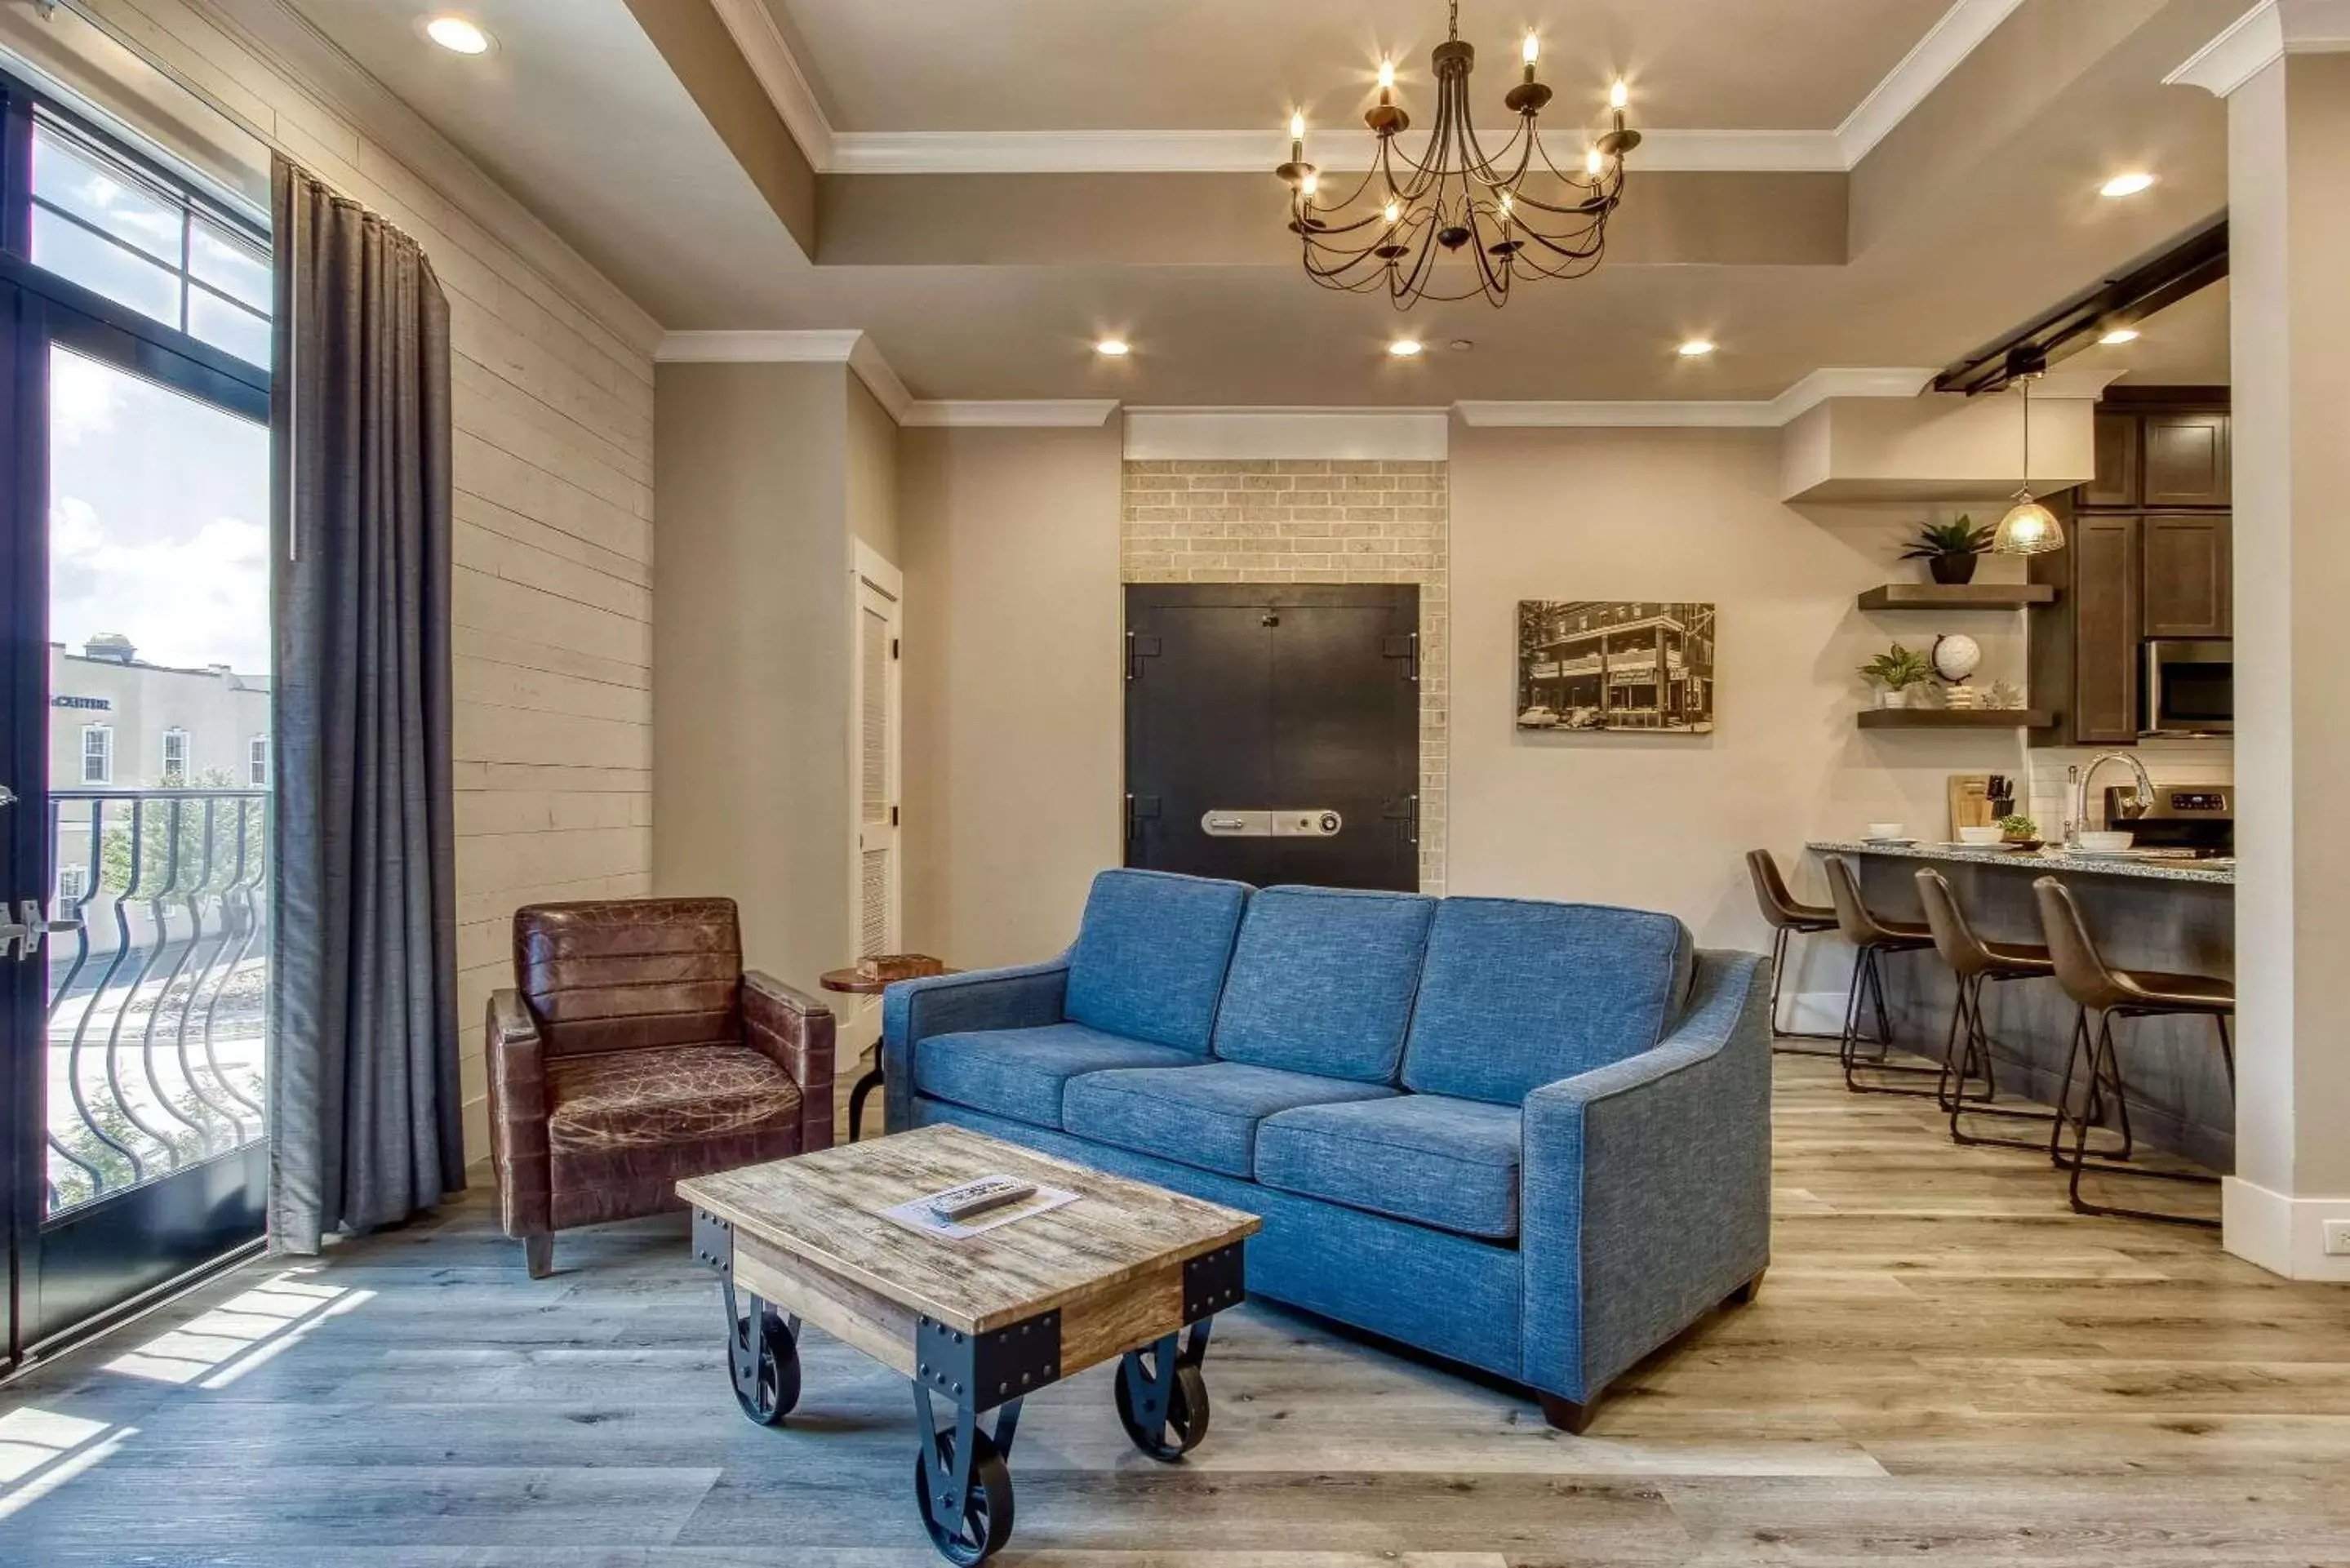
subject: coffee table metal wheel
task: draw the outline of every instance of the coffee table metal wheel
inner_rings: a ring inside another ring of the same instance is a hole
[[[972,1430],[972,1459],[959,1521],[941,1502],[951,1503],[951,1492],[934,1493],[927,1453],[916,1453],[913,1472],[914,1498],[932,1542],[941,1555],[961,1568],[972,1568],[997,1552],[1011,1537],[1014,1514],[1014,1494],[1008,1464],[985,1430]],[[941,1487],[950,1487],[956,1469],[957,1431],[951,1427],[935,1434]]]
[[[1188,1342],[1179,1353],[1176,1335],[1170,1335],[1151,1346],[1125,1354],[1115,1382],[1115,1403],[1122,1427],[1139,1452],[1165,1463],[1177,1462],[1206,1436],[1211,1410],[1201,1365],[1206,1347],[1208,1322],[1203,1320],[1193,1326]]]
[[[796,1348],[797,1319],[786,1317],[756,1296],[745,1294],[748,1313],[739,1311],[732,1281],[723,1286],[729,1324],[728,1368],[737,1403],[750,1421],[764,1427],[775,1427],[795,1407],[801,1393],[801,1368]]]

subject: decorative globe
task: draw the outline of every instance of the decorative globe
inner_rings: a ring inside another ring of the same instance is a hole
[[[1980,669],[1982,656],[1981,647],[1972,638],[1962,635],[1950,635],[1938,638],[1932,649],[1931,659],[1936,670],[1944,680],[1954,683],[1965,680]]]

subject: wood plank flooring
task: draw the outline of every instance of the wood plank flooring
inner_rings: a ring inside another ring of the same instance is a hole
[[[1586,1438],[1553,1432],[1524,1400],[1260,1305],[1221,1322],[1206,1369],[1216,1409],[1207,1443],[1178,1468],[1142,1459],[1118,1432],[1104,1366],[1030,1400],[1013,1459],[1019,1515],[1008,1568],[1564,1568],[1585,1564],[2350,1564],[2350,1291],[2281,1282],[2224,1255],[2208,1232],[2070,1215],[2044,1157],[1950,1147],[1919,1101],[1849,1097],[1819,1063],[1780,1064],[1774,1262],[1759,1302],[1716,1316],[1627,1377]],[[713,1286],[689,1264],[682,1220],[659,1220],[564,1236],[554,1279],[531,1282],[481,1191],[432,1221],[338,1249],[316,1263],[261,1262],[0,1391],[0,1563],[484,1568],[781,1564],[816,1568],[914,1568],[935,1562],[911,1512],[911,1401],[901,1378],[812,1333],[801,1409],[777,1432],[745,1423],[727,1391]]]

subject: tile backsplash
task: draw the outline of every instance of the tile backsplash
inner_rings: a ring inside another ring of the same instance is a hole
[[[2134,750],[2158,784],[2231,784],[2233,781],[2232,742],[2222,738],[2143,741]],[[2028,752],[2028,810],[2050,839],[2059,838],[2064,832],[2072,804],[2068,768],[2086,767],[2101,748],[2053,747]],[[2108,784],[2130,783],[2128,770],[2116,763],[2099,774],[2090,805],[2091,826],[2101,826],[2102,790]]]

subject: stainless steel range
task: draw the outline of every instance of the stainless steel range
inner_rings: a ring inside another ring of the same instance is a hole
[[[2230,785],[2157,785],[2151,802],[2141,807],[2136,786],[2109,786],[2104,793],[2106,823],[2111,827],[2133,833],[2137,848],[2169,850],[2200,858],[2226,857],[2233,855],[2233,791]]]

